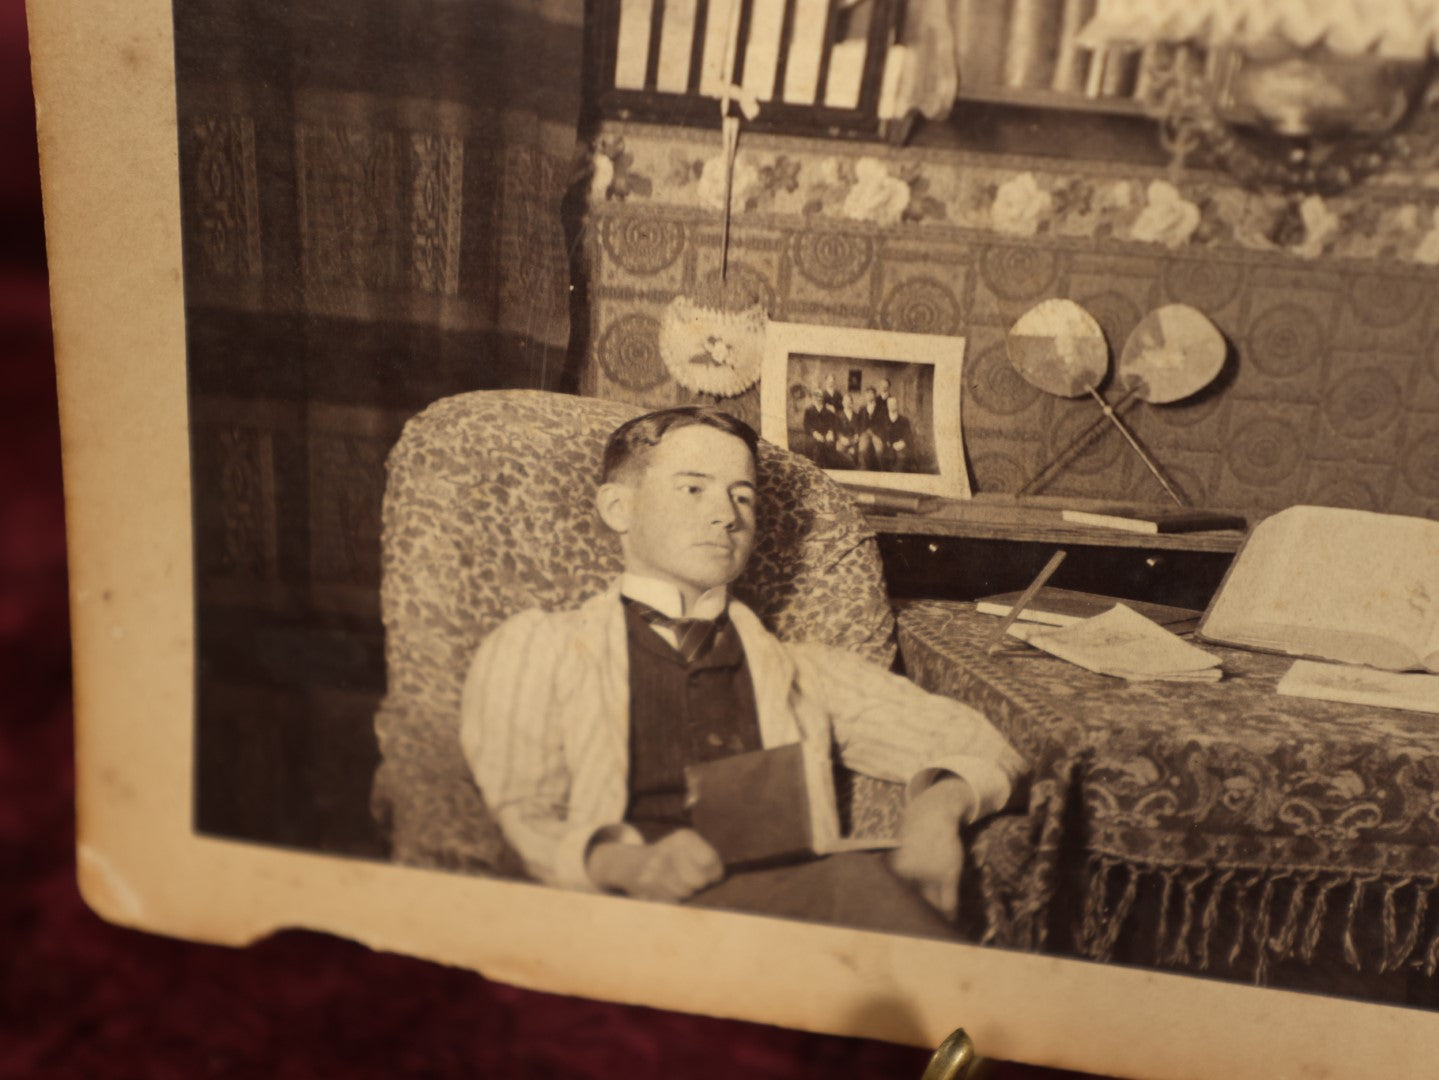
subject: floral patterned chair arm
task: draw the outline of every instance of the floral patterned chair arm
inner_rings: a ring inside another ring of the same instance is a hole
[[[614,427],[645,410],[635,405],[535,391],[481,391],[440,400],[410,421],[390,456],[384,506],[382,610],[386,634],[387,692],[375,718],[381,753],[371,804],[391,843],[393,859],[407,864],[514,875],[519,865],[490,816],[462,758],[458,735],[459,702],[465,673],[479,641],[509,615],[534,607],[550,610],[572,607],[602,588],[621,571],[620,548],[592,510],[603,444]],[[810,462],[763,443],[759,471],[761,525],[755,555],[734,590],[781,638],[837,644],[888,666],[894,655],[894,623],[873,535],[848,496]],[[889,816],[898,802],[873,781],[855,783],[855,819]]]

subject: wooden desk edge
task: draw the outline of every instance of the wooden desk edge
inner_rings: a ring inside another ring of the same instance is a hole
[[[1062,523],[1013,522],[968,520],[943,513],[942,509],[926,512],[865,511],[866,521],[877,533],[887,535],[911,535],[976,539],[995,539],[1028,542],[1202,552],[1233,554],[1242,546],[1246,534],[1238,529],[1182,533],[1136,533],[1118,529],[1106,529]]]

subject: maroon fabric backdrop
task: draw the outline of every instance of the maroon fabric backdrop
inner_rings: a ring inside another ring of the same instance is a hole
[[[74,886],[69,656],[59,452],[23,10],[20,0],[0,0],[0,229],[0,355],[6,387],[0,424],[0,760],[0,1077],[327,1077],[457,1076],[919,1078],[926,1054],[912,1049],[563,998],[504,987],[467,972],[384,954],[318,934],[288,933],[246,950],[201,946],[108,926],[86,910]],[[1074,1075],[1014,1066],[999,1071],[1010,1080],[1039,1080]]]

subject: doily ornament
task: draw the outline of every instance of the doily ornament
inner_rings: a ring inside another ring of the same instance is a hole
[[[672,301],[661,315],[659,340],[661,356],[673,379],[685,389],[719,398],[735,397],[751,388],[759,380],[764,352],[766,313],[763,305],[755,304],[732,310],[707,304],[682,296]]]

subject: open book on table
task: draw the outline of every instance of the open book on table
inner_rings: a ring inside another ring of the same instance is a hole
[[[1439,672],[1439,522],[1419,518],[1316,506],[1295,506],[1264,520],[1251,532],[1201,622],[1198,636],[1213,642],[1318,659],[1347,662],[1395,671],[1422,669]]]

